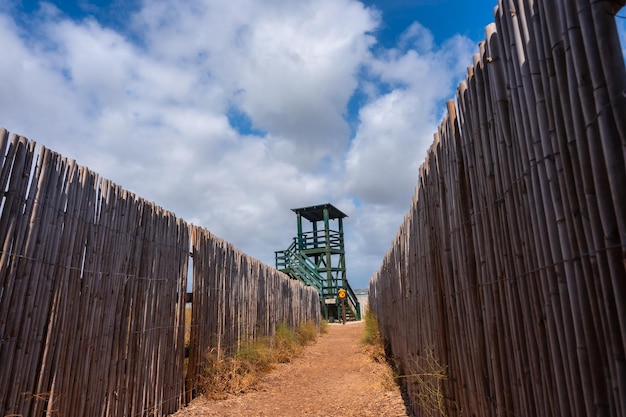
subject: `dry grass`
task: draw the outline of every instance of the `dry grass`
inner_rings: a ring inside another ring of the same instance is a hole
[[[448,415],[446,409],[450,407],[456,408],[456,404],[446,399],[443,392],[443,382],[448,378],[446,366],[441,364],[436,357],[432,345],[424,348],[424,354],[415,361],[408,374],[399,375],[392,370],[395,366],[388,367],[388,372],[382,375],[382,386],[391,390],[396,386],[399,378],[405,379],[407,383],[415,386],[414,396],[428,416],[440,416],[444,417]],[[362,339],[366,353],[374,362],[387,363],[389,359],[386,354],[384,341],[380,332],[378,321],[372,311],[368,308],[365,313],[365,333]]]
[[[296,332],[283,323],[279,323],[276,327],[275,335],[273,341],[272,346],[274,353],[275,362],[280,363],[284,363],[289,362],[292,358],[300,353],[303,346],[298,343]]]
[[[185,312],[185,329],[184,340],[185,346],[189,346],[190,340],[191,330],[192,314],[192,310],[190,305],[186,305]]]
[[[382,336],[380,332],[377,318],[371,310],[367,307],[364,317],[365,327],[365,331],[361,341],[364,346],[364,350],[366,354],[373,362],[385,365],[380,375],[380,382],[383,389],[389,391],[395,390],[398,386],[397,381],[397,375],[387,361],[387,357]]]
[[[317,328],[315,323],[307,322],[294,329],[289,328],[285,323],[277,324],[274,338],[259,338],[240,348],[238,352],[231,357],[221,358],[217,351],[213,349],[207,352],[204,370],[199,381],[199,387],[205,396],[211,399],[222,399],[227,398],[229,394],[240,394],[256,388],[261,381],[261,377],[278,363],[288,362],[301,353],[305,345],[315,342],[317,335]]]
[[[386,365],[383,371],[380,376],[380,383],[382,388],[387,391],[392,391],[398,389],[397,375],[390,366]]]
[[[444,417],[448,415],[447,408],[457,408],[455,402],[446,401],[443,391],[443,382],[448,378],[446,366],[441,364],[435,355],[434,347],[430,346],[424,348],[424,354],[417,359],[413,365],[411,374],[401,376],[407,378],[408,382],[415,386],[414,396],[424,411],[430,416],[440,416]]]
[[[325,319],[323,319],[320,324],[320,334],[324,334],[328,333],[329,329],[329,324],[327,320]]]
[[[249,389],[255,387],[258,382],[257,374],[251,362],[244,359],[234,357],[232,358],[220,359],[217,351],[213,349],[206,353],[206,361],[204,371],[200,377],[199,384],[202,391],[206,396],[212,399],[224,399],[230,394],[234,394],[244,392]]]
[[[385,351],[384,342],[380,332],[377,318],[371,310],[367,307],[364,318],[365,324],[365,333],[362,339],[362,343],[364,344],[364,348],[369,357],[375,362],[382,363],[386,363],[387,359]]]
[[[313,343],[317,339],[318,331],[315,322],[311,321],[307,321],[296,328],[295,332],[298,343],[303,346]]]

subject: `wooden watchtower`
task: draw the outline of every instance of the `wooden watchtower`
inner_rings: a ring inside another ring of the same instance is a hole
[[[293,209],[297,216],[297,234],[290,249],[276,252],[276,262],[277,268],[302,281],[317,288],[320,295],[324,315],[329,319],[341,317],[339,294],[339,289],[345,289],[347,294],[346,301],[346,315],[352,319],[360,319],[360,308],[358,300],[348,282],[346,272],[343,219],[348,216],[330,203]],[[318,274],[311,273],[314,268]],[[307,225],[302,219],[309,221]]]

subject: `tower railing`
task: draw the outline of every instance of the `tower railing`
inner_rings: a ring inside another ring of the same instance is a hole
[[[320,249],[325,248],[326,244],[326,237],[324,231],[308,231],[301,234],[299,238],[300,239],[299,246],[302,250],[306,250],[320,248]],[[341,235],[339,231],[329,230],[329,237],[328,237],[330,248],[337,249],[341,248]]]
[[[347,281],[336,278],[331,279],[331,286],[326,286],[327,282],[327,278],[320,273],[316,264],[298,248],[297,238],[294,238],[293,242],[287,249],[279,251],[275,251],[275,261],[277,269],[304,283],[317,289],[323,303],[326,298],[332,298],[338,301],[338,288],[344,288],[346,291],[346,300],[347,314],[357,320],[361,319],[360,303],[355,293]]]
[[[297,243],[295,237],[288,249],[275,252],[276,264],[277,269],[288,274],[294,278],[299,279],[307,285],[311,286],[317,289],[321,295],[323,292],[323,278],[319,273],[316,265],[306,256],[301,253],[297,248]]]

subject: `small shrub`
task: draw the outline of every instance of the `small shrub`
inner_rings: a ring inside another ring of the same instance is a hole
[[[413,394],[425,412],[430,416],[440,416],[444,417],[448,415],[447,410],[448,407],[457,408],[456,403],[446,404],[446,399],[443,392],[443,381],[448,379],[447,367],[439,362],[435,355],[435,351],[433,346],[428,346],[424,348],[424,354],[416,359],[413,365],[411,374],[401,376],[407,379],[409,383],[413,384],[416,388]]]

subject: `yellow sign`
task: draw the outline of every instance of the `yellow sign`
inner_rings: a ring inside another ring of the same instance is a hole
[[[346,290],[344,289],[340,289],[339,288],[338,293],[339,298],[343,299],[346,298]]]

